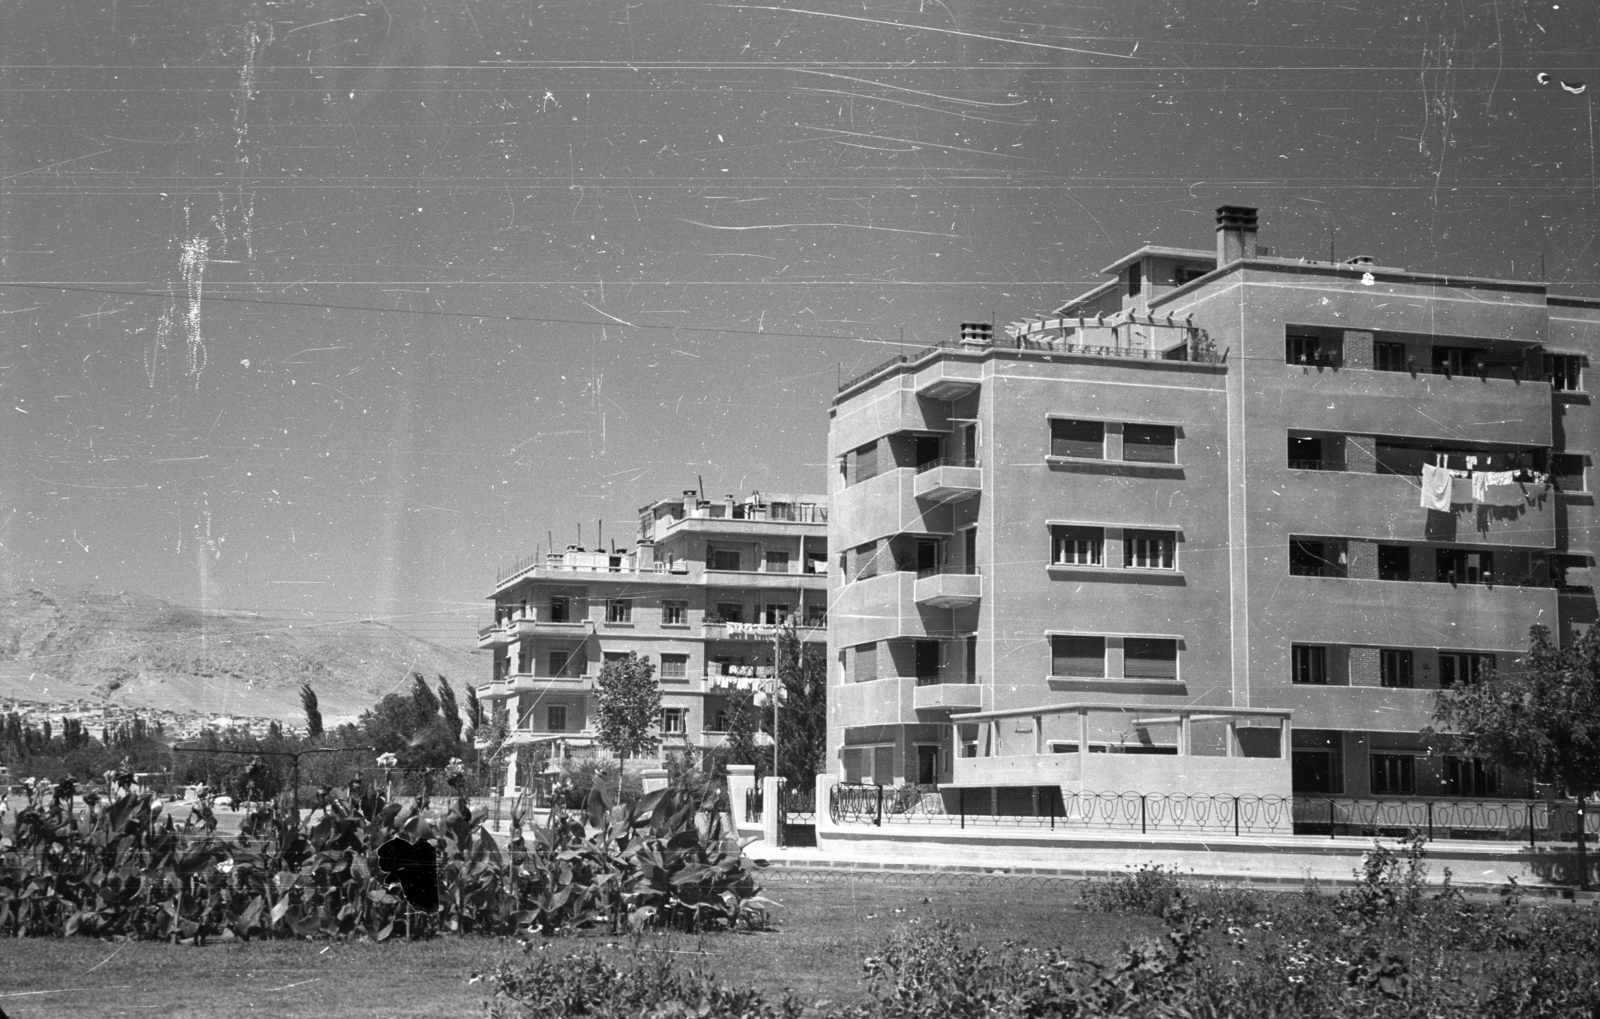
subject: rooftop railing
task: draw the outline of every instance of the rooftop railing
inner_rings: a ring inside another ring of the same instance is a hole
[[[1223,363],[1223,355],[1217,351],[1205,330],[1184,322],[1170,321],[1152,316],[1124,315],[1109,321],[1090,319],[1055,319],[1015,323],[1006,330],[1014,335],[985,344],[947,340],[908,354],[896,355],[839,383],[838,392],[845,391],[886,370],[901,364],[915,364],[938,352],[956,349],[1011,349],[1139,360],[1163,360],[1218,364]],[[1089,337],[1106,342],[1084,342]]]

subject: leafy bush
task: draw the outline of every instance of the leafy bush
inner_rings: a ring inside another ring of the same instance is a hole
[[[545,932],[607,921],[615,929],[663,924],[688,929],[765,922],[765,901],[737,841],[696,828],[699,802],[670,787],[629,806],[614,806],[597,790],[581,813],[553,811],[547,825],[527,824],[517,809],[508,846],[500,847],[462,797],[432,823],[413,805],[366,799],[359,808],[328,794],[301,825],[271,804],[247,816],[236,839],[218,838],[209,809],[198,804],[180,826],[153,796],[132,794],[76,812],[71,787],[39,785],[0,848],[0,933],[17,936],[112,935],[191,942],[214,938],[419,935],[440,930],[504,934],[531,927]],[[377,851],[393,837],[433,847],[440,911],[425,915],[409,911],[396,886],[377,866]]]
[[[533,955],[528,963],[502,962],[487,976],[495,994],[486,1007],[491,1019],[563,1019],[570,1016],[588,1016],[597,1019],[630,1019],[640,1016],[710,1019],[797,1019],[805,1009],[788,995],[777,1004],[769,1003],[761,992],[747,987],[739,988],[718,981],[700,965],[682,969],[661,958],[624,968],[609,964],[593,949],[556,958],[543,954]]]
[[[1175,917],[1190,905],[1189,897],[1177,870],[1153,864],[1137,866],[1131,873],[1107,880],[1087,882],[1083,896],[1084,903],[1097,911],[1142,913],[1160,918]]]
[[[1168,925],[1166,937],[1125,945],[1105,964],[1020,944],[983,945],[958,925],[912,921],[896,931],[864,965],[867,1001],[844,1007],[818,1003],[802,1011],[814,1019],[1064,1019],[1071,1017],[1311,1017],[1337,1019],[1588,1017],[1600,1016],[1600,911],[1589,909],[1520,910],[1516,885],[1508,883],[1498,904],[1472,904],[1449,886],[1433,891],[1424,887],[1424,846],[1415,839],[1397,849],[1376,845],[1356,874],[1358,883],[1338,896],[1265,894],[1234,888],[1189,888],[1170,871],[1152,865],[1089,889],[1084,902],[1092,909],[1160,915]],[[701,967],[678,969],[656,957],[628,969],[583,953],[560,959],[547,956],[504,964],[490,977],[497,994],[489,1012],[497,1019],[566,1016],[796,1016],[803,1010],[790,996],[771,1002],[758,990],[723,985]],[[1472,954],[1493,951],[1487,968]]]

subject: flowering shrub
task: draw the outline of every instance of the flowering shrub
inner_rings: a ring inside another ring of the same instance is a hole
[[[0,934],[17,936],[112,935],[190,942],[211,938],[420,935],[440,930],[502,934],[532,927],[544,931],[608,921],[612,926],[670,924],[688,929],[765,922],[764,903],[753,873],[738,844],[714,830],[703,838],[694,825],[700,804],[673,788],[649,795],[633,807],[612,807],[598,792],[580,814],[554,810],[542,826],[517,813],[508,845],[500,846],[460,797],[440,820],[429,822],[415,805],[368,800],[364,811],[328,794],[301,824],[271,803],[247,815],[236,838],[220,838],[203,802],[179,825],[155,797],[124,792],[117,800],[75,811],[69,788],[35,785],[0,850]],[[379,847],[396,838],[431,845],[437,864],[438,912],[423,914],[412,910],[376,863]]]

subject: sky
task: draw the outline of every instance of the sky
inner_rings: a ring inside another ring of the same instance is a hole
[[[825,492],[827,408],[839,382],[897,354],[956,336],[961,321],[1010,322],[1100,283],[1099,269],[1144,242],[1211,249],[1218,204],[1254,205],[1274,254],[1318,260],[1362,254],[1409,269],[1549,281],[1554,292],[1600,297],[1594,101],[1600,38],[1597,3],[1239,0],[1074,4],[1033,0],[775,0],[765,3],[599,0],[117,0],[66,4],[20,0],[0,10],[0,590],[84,585],[142,592],[193,606],[387,621],[446,643],[471,645],[497,573],[554,542],[632,541],[639,507],[682,490]]]

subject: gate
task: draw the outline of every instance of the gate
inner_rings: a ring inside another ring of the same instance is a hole
[[[814,780],[798,788],[780,787],[778,798],[778,825],[779,845],[785,847],[816,847],[816,831],[815,784]]]

